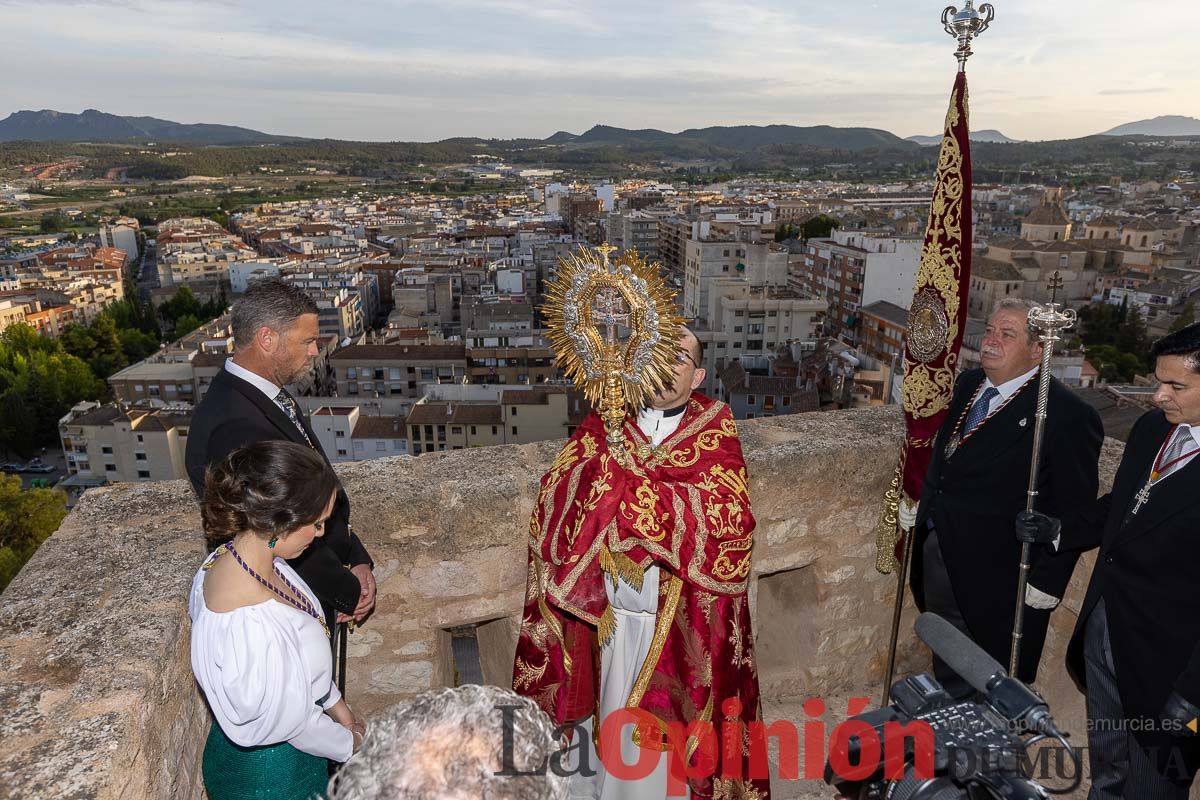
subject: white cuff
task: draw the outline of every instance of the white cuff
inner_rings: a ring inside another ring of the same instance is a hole
[[[1060,599],[1039,590],[1031,584],[1026,583],[1025,603],[1032,608],[1042,610],[1049,610],[1053,609],[1060,603]]]

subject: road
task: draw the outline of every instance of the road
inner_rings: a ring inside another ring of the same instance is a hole
[[[22,480],[22,489],[29,489],[33,480],[48,480],[51,487],[67,474],[63,452],[57,449],[48,450],[43,454],[39,452],[38,457],[48,464],[55,467],[54,471],[50,473],[19,473],[15,474]]]
[[[143,255],[136,272],[137,289],[139,302],[144,304],[149,301],[150,290],[159,287],[159,279],[156,260],[156,248],[154,244],[147,243],[144,249]]]

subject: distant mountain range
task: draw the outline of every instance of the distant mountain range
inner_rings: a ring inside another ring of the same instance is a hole
[[[12,113],[0,122],[0,141],[30,140],[35,141],[102,142],[139,142],[162,141],[202,145],[240,145],[300,141],[298,137],[276,136],[240,127],[210,124],[185,124],[149,117],[124,117],[89,109],[79,114],[74,114],[48,110],[35,111],[25,110]]]
[[[994,129],[987,129],[971,132],[970,139],[974,142],[1003,143],[1012,143],[1020,141],[1011,138]],[[922,146],[941,145],[942,135],[924,136],[907,136],[906,141],[914,142]]]
[[[860,150],[876,148],[893,148],[908,149],[910,145],[890,132],[871,128],[841,128],[826,126],[801,127],[788,125],[753,126],[749,125],[711,127],[685,130],[674,134],[655,129],[632,130],[603,125],[596,125],[583,134],[567,140],[569,134],[559,133],[546,142],[570,145],[617,145],[628,147],[643,145],[658,146],[683,142],[693,142],[713,147],[738,151],[774,146],[804,146],[831,149]]]
[[[580,134],[560,131],[544,139],[493,139],[458,137],[435,142],[356,142],[280,136],[229,125],[185,124],[149,117],[123,117],[89,109],[77,115],[49,110],[15,112],[0,121],[0,142],[33,141],[41,143],[148,143],[225,146],[275,144],[289,146],[289,154],[279,154],[281,162],[297,157],[293,150],[308,147],[305,159],[329,158],[329,149],[346,150],[346,159],[375,163],[457,163],[480,155],[480,150],[521,163],[555,163],[564,165],[648,163],[685,164],[691,162],[723,163],[735,169],[753,170],[849,161],[873,166],[928,159],[940,136],[915,136],[904,139],[880,128],[772,125],[719,126],[689,129],[674,133],[656,129],[628,129],[599,124]],[[1122,144],[1111,138],[1125,135],[1200,136],[1200,119],[1169,115],[1121,126],[1101,135],[1057,142],[1021,142],[992,129],[975,131],[971,137],[988,164],[1020,166],[1034,153],[1045,154],[1067,147],[1093,158],[1105,157],[1111,147]],[[179,165],[178,169],[220,170],[210,157],[209,162]]]
[[[1101,135],[1117,136],[1134,135],[1165,136],[1200,136],[1200,119],[1192,117],[1174,115],[1172,116],[1159,116],[1152,119],[1138,121],[1122,125],[1105,132]]]

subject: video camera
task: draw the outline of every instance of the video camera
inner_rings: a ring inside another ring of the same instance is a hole
[[[890,689],[892,705],[850,718],[845,725],[848,734],[834,739],[825,769],[825,780],[849,800],[984,800],[1045,800],[1049,795],[1073,792],[1082,779],[1080,757],[1056,728],[1044,700],[1022,682],[1009,676],[995,660],[941,617],[924,612],[914,625],[918,637],[979,693],[968,700],[954,700],[930,674],[922,673],[898,680]],[[1024,773],[1029,761],[1025,754],[1030,745],[1047,738],[1057,739],[1071,756],[1075,771],[1072,785],[1062,789],[1046,789]],[[846,778],[847,769],[834,769],[835,758],[840,765],[857,765],[859,774],[871,755],[878,756],[876,769],[865,777]],[[865,741],[873,731],[874,742]]]

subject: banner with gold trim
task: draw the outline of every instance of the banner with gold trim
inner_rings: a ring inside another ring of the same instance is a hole
[[[900,536],[897,525],[897,509],[902,494],[915,502],[920,498],[931,458],[933,441],[949,407],[953,391],[966,316],[971,260],[971,194],[972,180],[968,112],[968,91],[965,71],[959,71],[956,78],[945,122],[929,216],[907,324],[904,377],[901,391],[906,431],[902,450],[877,533],[877,569],[886,575],[897,568],[896,546]]]

